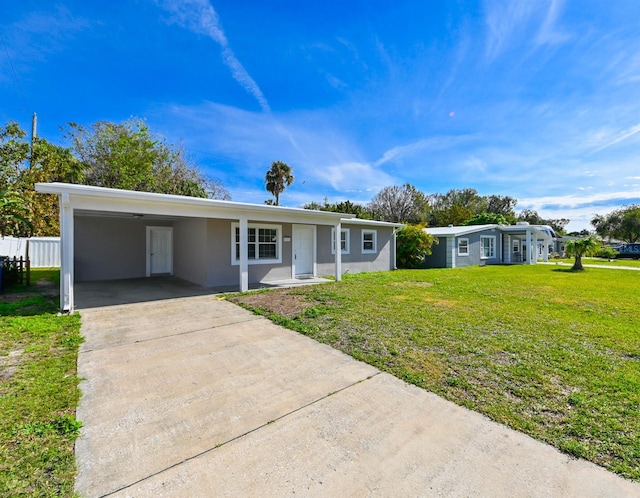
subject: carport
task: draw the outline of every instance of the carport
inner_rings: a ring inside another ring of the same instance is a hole
[[[328,227],[340,234],[342,223],[351,219],[353,215],[274,206],[262,205],[59,183],[36,184],[37,192],[58,195],[60,208],[61,252],[60,298],[62,311],[72,311],[75,306],[75,282],[150,277],[160,275],[171,275],[206,288],[223,288],[245,291],[252,285],[267,285],[271,283],[316,278],[316,267],[319,227]],[[335,280],[342,280],[342,251],[335,251],[331,258]],[[386,230],[394,230],[394,226],[380,223]]]

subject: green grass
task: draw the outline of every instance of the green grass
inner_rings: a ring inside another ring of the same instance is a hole
[[[640,481],[640,275],[636,272],[600,269],[572,272],[566,267],[538,265],[530,266],[494,266],[457,269],[400,271],[346,276],[341,283],[271,291],[257,311],[281,323],[392,374],[550,444],[572,456],[588,459],[628,478]],[[270,299],[281,303],[291,294],[303,295],[311,306],[293,317],[274,316],[269,309]],[[241,303],[243,295],[229,298]]]
[[[75,411],[79,398],[78,379],[76,372],[78,346],[81,342],[79,315],[58,316],[58,299],[55,294],[58,271],[33,269],[32,274],[33,287],[13,286],[0,295],[0,496],[72,496],[75,476],[74,443],[81,424],[75,418]],[[54,283],[48,286],[42,284],[47,281]]]

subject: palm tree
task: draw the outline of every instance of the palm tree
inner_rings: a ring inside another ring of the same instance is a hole
[[[599,244],[593,236],[581,239],[574,239],[567,242],[566,247],[566,251],[569,256],[575,256],[575,261],[571,271],[580,271],[584,270],[582,263],[582,257],[592,254],[599,246]]]
[[[281,161],[274,161],[265,176],[265,189],[275,197],[275,206],[279,205],[279,197],[286,187],[291,185],[294,181],[294,178],[291,167]]]

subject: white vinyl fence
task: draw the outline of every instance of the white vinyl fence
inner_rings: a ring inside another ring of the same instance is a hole
[[[40,237],[24,238],[4,237],[0,239],[0,256],[5,256],[21,258],[26,258],[27,243],[29,247],[29,257],[32,268],[53,267],[60,267],[60,237]]]

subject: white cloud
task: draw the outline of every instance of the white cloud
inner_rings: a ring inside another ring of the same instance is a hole
[[[53,12],[31,12],[19,21],[9,26],[2,26],[3,36],[11,59],[20,65],[20,71],[26,71],[35,62],[46,60],[49,55],[64,50],[70,40],[78,33],[90,27],[91,23],[86,19],[74,16],[67,8],[57,6]],[[3,48],[3,55],[0,59],[0,74],[8,77],[9,71],[5,55]]]
[[[536,42],[540,44],[556,44],[566,42],[570,37],[569,35],[560,31],[557,27],[557,21],[563,6],[564,2],[563,0],[551,0],[543,23],[536,37]]]
[[[149,122],[161,121],[165,127],[170,124],[172,128],[161,132],[175,140],[182,137],[187,149],[197,156],[216,158],[216,162],[229,165],[229,169],[241,171],[236,177],[248,184],[261,180],[270,163],[274,160],[284,160],[293,168],[298,187],[304,184],[310,198],[323,198],[329,191],[344,192],[372,192],[394,183],[394,178],[379,168],[381,161],[368,161],[364,159],[358,147],[345,135],[336,130],[330,117],[322,114],[299,112],[281,116],[247,111],[211,102],[196,106],[185,106],[173,105],[155,110]],[[224,175],[223,167],[211,172],[216,176]]]
[[[158,0],[158,5],[173,15],[171,21],[196,33],[203,34],[209,37],[221,46],[223,62],[230,70],[235,80],[250,94],[257,100],[263,111],[270,112],[270,107],[260,88],[237,58],[230,47],[229,43],[222,27],[217,13],[207,0]]]
[[[616,191],[579,195],[550,196],[544,197],[519,199],[516,210],[532,209],[538,212],[543,218],[552,219],[567,218],[571,220],[566,231],[578,231],[584,229],[593,229],[590,222],[593,217],[598,214],[604,215],[626,204],[632,204],[640,200],[640,191]]]
[[[633,202],[633,200],[640,198],[640,191],[620,191],[600,192],[587,195],[573,195],[543,196],[539,197],[519,199],[518,205],[530,209],[544,209],[549,206],[556,206],[559,208],[574,208],[591,205],[610,202],[612,204],[621,205],[627,202]]]
[[[501,0],[491,0],[486,3],[486,22],[489,32],[486,49],[486,55],[489,60],[493,60],[504,52],[514,35],[522,31],[522,27],[526,22],[536,7],[534,2],[523,1],[505,2]]]
[[[601,131],[594,137],[595,143],[595,147],[592,152],[593,153],[599,152],[605,149],[613,146],[639,133],[640,133],[640,123],[620,131],[611,136],[612,134],[605,131]]]
[[[334,189],[340,191],[376,191],[394,183],[393,177],[379,170],[369,163],[349,162],[335,164],[329,165],[318,172],[318,176],[321,178]]]

